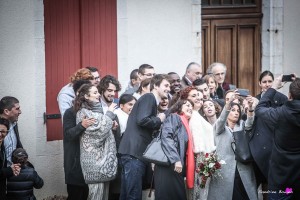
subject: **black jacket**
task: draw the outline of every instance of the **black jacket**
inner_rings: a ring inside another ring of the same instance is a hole
[[[300,191],[300,122],[300,100],[296,100],[288,101],[282,106],[277,108],[268,108],[268,102],[273,99],[276,92],[273,88],[269,88],[263,96],[260,101],[256,108],[255,112],[257,116],[266,123],[273,127],[275,131],[274,136],[274,144],[272,148],[271,158],[269,171],[268,178],[268,183],[269,189],[276,190],[282,189],[284,192],[286,188],[293,188],[293,192],[295,190]]]
[[[161,124],[161,120],[157,116],[157,103],[155,97],[152,93],[148,93],[141,96],[135,104],[129,116],[126,129],[122,137],[119,148],[118,153],[123,154],[127,154],[135,157],[142,160],[142,155],[148,145],[152,139],[152,135],[153,131],[159,129]]]
[[[256,164],[266,179],[268,178],[269,166],[269,164],[271,156],[271,152],[274,141],[274,137],[275,127],[270,125],[270,124],[264,122],[259,116],[255,115],[255,118],[252,130],[251,138],[249,144],[249,145],[251,152]],[[283,94],[279,92],[276,91],[273,97],[267,101],[264,102],[266,108],[276,108],[281,106],[287,101],[287,97]],[[260,94],[256,96],[260,101],[261,95],[261,94]]]
[[[0,153],[0,198],[1,200],[5,200],[6,198],[6,179],[9,177],[13,176],[13,172],[11,168],[12,167],[6,167],[7,165],[6,157],[4,149],[4,146],[2,142]]]
[[[17,176],[13,176],[7,179],[7,199],[10,200],[26,200],[31,198],[34,199],[33,188],[40,189],[44,184],[43,180],[36,172],[31,164],[27,165],[21,166],[21,170],[19,175]]]
[[[80,136],[84,133],[85,129],[81,124],[81,123],[76,124],[76,114],[73,108],[73,106],[65,111],[63,118],[63,130],[64,136],[63,140],[64,156],[64,162],[65,182],[66,184],[83,186],[86,185],[84,180],[80,162]]]

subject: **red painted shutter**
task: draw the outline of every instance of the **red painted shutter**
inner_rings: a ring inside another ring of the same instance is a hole
[[[117,39],[116,0],[44,0],[45,30],[45,48],[46,70],[46,116],[55,118],[52,114],[59,114],[58,104],[56,99],[57,95],[61,88],[69,82],[69,78],[75,71],[88,65],[95,66],[101,71],[101,75],[110,74],[117,77]],[[47,119],[46,123],[47,127],[47,141],[60,140],[63,136],[61,119]]]

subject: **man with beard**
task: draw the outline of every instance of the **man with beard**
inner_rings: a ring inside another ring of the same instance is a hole
[[[98,91],[100,94],[100,102],[102,106],[104,115],[108,110],[108,107],[113,103],[117,103],[118,99],[115,98],[116,93],[120,91],[121,90],[121,86],[118,80],[114,77],[110,75],[105,75],[101,80],[98,86],[97,87]],[[110,200],[119,199],[120,188],[120,184],[119,171],[116,179],[110,182],[109,197]],[[116,143],[116,147],[118,148],[121,138],[121,132],[119,124],[119,120],[117,116],[116,116],[112,130]]]
[[[116,101],[115,98],[116,93],[120,91],[121,90],[121,86],[118,80],[114,77],[110,75],[106,75],[101,79],[100,83],[97,87],[99,92],[101,96],[101,104],[103,109],[104,115],[107,111],[109,106],[115,101]]]
[[[165,114],[161,113],[157,115],[157,107],[162,98],[167,98],[170,90],[170,84],[167,75],[158,74],[153,77],[150,84],[150,88],[151,92],[143,95],[135,104],[129,116],[126,129],[121,140],[118,152],[120,155],[122,169],[121,180],[121,189],[120,200],[135,199],[142,199],[142,184],[148,162],[143,160],[142,156],[146,148],[150,143],[152,139],[152,135],[154,131],[159,129],[165,118]]]

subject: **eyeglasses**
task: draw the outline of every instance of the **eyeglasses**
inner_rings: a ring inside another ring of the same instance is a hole
[[[225,74],[225,72],[220,73],[212,74],[215,76],[224,76]]]
[[[0,130],[0,133],[3,134],[9,133],[7,132],[9,131],[2,130]]]
[[[93,80],[97,80],[101,78],[98,76],[93,78],[95,79]]]

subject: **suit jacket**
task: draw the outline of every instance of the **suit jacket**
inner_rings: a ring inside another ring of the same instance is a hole
[[[146,148],[152,139],[152,135],[153,131],[159,129],[161,125],[161,120],[157,116],[157,104],[155,96],[151,93],[147,93],[142,96],[135,104],[129,116],[126,129],[121,139],[119,148],[118,153],[123,154],[127,154],[135,157],[142,160],[142,156]]]
[[[256,164],[266,179],[268,178],[269,166],[269,164],[271,156],[271,151],[274,141],[274,137],[275,127],[267,123],[260,119],[260,117],[256,115],[255,118],[249,145],[251,152]],[[279,92],[276,92],[273,98],[271,100],[270,98],[268,102],[265,102],[266,107],[272,107],[274,108],[279,107],[284,104],[287,100],[287,97],[283,94]],[[261,94],[260,94],[255,97],[259,99],[261,98]]]
[[[189,81],[186,77],[187,76],[183,76],[181,80],[181,88],[183,89],[189,86],[192,86],[192,83],[190,82]]]
[[[266,123],[273,127],[275,132],[274,135],[274,143],[272,149],[270,165],[268,177],[268,183],[269,189],[276,190],[280,189],[284,191],[288,187],[294,190],[300,190],[300,129],[300,100],[296,100],[288,101],[282,106],[277,108],[268,108],[268,102],[275,97],[276,92],[273,88],[269,88],[263,96],[260,101],[256,108],[255,112],[257,116]]]

